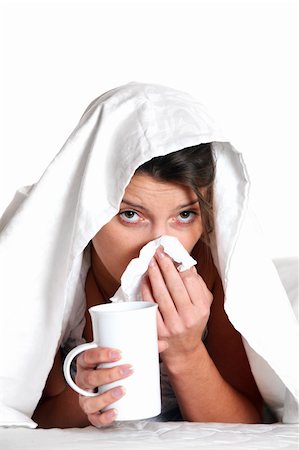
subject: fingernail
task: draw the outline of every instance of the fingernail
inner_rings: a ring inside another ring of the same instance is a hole
[[[160,259],[161,257],[161,259],[165,257],[165,253],[162,248],[158,248],[157,250],[157,254]]]
[[[117,387],[119,388],[115,388],[112,392],[112,396],[115,398],[119,398],[121,397],[125,394],[125,390],[124,387]]]
[[[133,372],[133,367],[130,365],[126,366],[124,366],[119,369],[119,372],[121,376],[128,376],[132,374]]]
[[[113,350],[111,351],[110,351],[109,355],[110,359],[115,360],[117,360],[121,358],[121,352],[117,350]]]
[[[107,411],[106,414],[109,418],[113,418],[117,416],[118,411],[115,409],[114,409]]]
[[[156,262],[154,258],[153,257],[150,261],[149,266],[150,267],[152,268],[156,266]]]

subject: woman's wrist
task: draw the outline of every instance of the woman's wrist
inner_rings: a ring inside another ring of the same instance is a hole
[[[201,342],[196,348],[191,350],[187,350],[183,352],[177,352],[174,350],[168,349],[161,354],[161,358],[169,374],[175,376],[177,375],[190,374],[190,372],[196,368],[197,372],[202,370],[208,367],[211,362],[209,355],[204,344]]]

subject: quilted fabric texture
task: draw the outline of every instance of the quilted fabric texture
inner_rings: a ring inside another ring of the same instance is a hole
[[[84,429],[46,430],[28,430],[24,429],[10,430],[0,430],[0,440],[1,448],[8,450],[97,450],[101,448],[112,450],[132,450],[136,449],[177,450],[201,449],[208,450],[298,450],[298,425],[284,425],[280,424],[268,425],[239,425],[180,423],[164,423],[141,421],[143,422],[120,423],[108,428],[99,429],[88,427]]]

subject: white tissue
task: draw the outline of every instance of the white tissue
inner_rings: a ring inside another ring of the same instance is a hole
[[[141,250],[138,258],[131,260],[121,278],[121,285],[115,294],[111,299],[112,302],[134,301],[141,300],[140,285],[142,277],[147,270],[151,259],[154,255],[157,248],[161,245],[164,247],[164,251],[176,262],[180,264],[177,269],[181,272],[189,269],[197,263],[190,255],[177,238],[165,235],[147,243]]]

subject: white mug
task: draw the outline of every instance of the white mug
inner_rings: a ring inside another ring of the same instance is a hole
[[[69,352],[65,360],[63,369],[66,380],[72,389],[84,396],[96,396],[116,386],[121,385],[125,387],[126,393],[122,398],[107,406],[104,410],[114,408],[118,409],[117,420],[141,420],[159,415],[161,411],[160,377],[157,328],[157,305],[153,303],[144,301],[134,301],[130,302],[110,303],[95,306],[89,309],[91,315],[94,341],[90,343],[80,345]],[[111,363],[103,363],[98,366],[104,368],[122,364],[132,364],[134,373],[127,378],[98,387],[98,392],[85,391],[75,384],[70,373],[71,363],[75,356],[88,349],[96,347],[109,347],[119,349],[122,356],[121,360]]]

